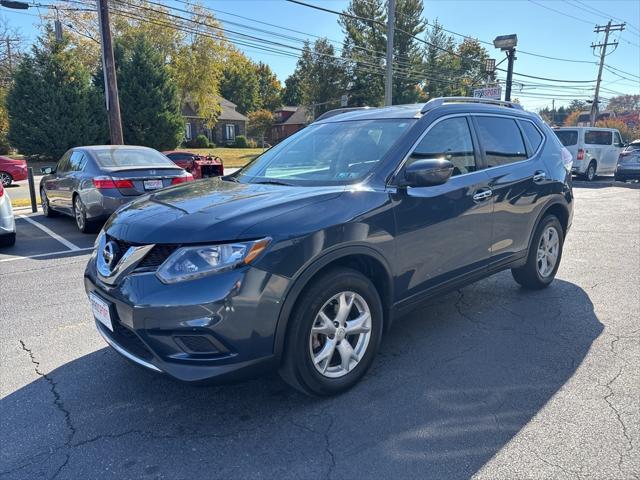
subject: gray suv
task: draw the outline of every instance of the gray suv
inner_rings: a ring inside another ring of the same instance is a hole
[[[423,104],[342,112],[324,117],[278,144],[232,176],[197,181],[142,196],[116,212],[105,225],[85,272],[85,285],[99,332],[115,350],[136,364],[184,381],[225,380],[276,368],[287,382],[304,393],[322,395],[338,394],[358,382],[372,364],[382,338],[398,316],[434,296],[509,268],[518,284],[530,289],[545,288],[552,282],[560,264],[564,239],[572,221],[571,156],[537,115],[523,111],[517,104],[448,97]]]

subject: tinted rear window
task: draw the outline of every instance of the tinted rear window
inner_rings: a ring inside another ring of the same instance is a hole
[[[488,168],[525,160],[527,155],[523,139],[515,120],[501,117],[490,117],[478,116],[476,119],[480,141],[484,149]]]
[[[543,136],[538,130],[531,122],[527,121],[520,121],[520,124],[533,150],[532,153],[537,151],[539,147],[543,140]]]
[[[110,149],[94,151],[93,153],[101,167],[142,167],[150,165],[158,166],[175,167],[174,163],[166,157],[157,151],[150,149],[133,149],[120,148],[116,149]]]
[[[598,145],[612,145],[612,132],[608,131],[589,130],[585,132],[585,144]]]
[[[577,144],[578,140],[578,132],[574,130],[555,130],[554,132],[560,141],[564,146],[572,146]]]

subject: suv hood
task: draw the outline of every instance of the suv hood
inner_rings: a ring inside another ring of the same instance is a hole
[[[318,187],[306,187],[235,183],[214,178],[191,182],[143,196],[119,210],[109,220],[103,229],[108,234],[126,242],[145,244],[151,243],[166,244],[176,244],[232,241],[243,237],[242,233],[259,222],[279,215],[284,223],[288,212],[339,196],[344,190],[344,186]]]

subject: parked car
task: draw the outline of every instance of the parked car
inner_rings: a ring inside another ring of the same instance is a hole
[[[638,140],[634,140],[631,142],[624,148],[623,153],[625,153],[640,150],[640,139],[636,139]]]
[[[51,216],[61,213],[73,216],[80,231],[85,232],[95,231],[115,210],[142,194],[180,183],[193,180],[192,175],[180,168],[159,152],[150,148],[135,146],[88,146],[72,148],[63,155],[55,168],[49,167],[41,169],[44,176],[40,182],[40,190],[41,202],[44,215]]]
[[[15,220],[10,199],[8,194],[0,182],[0,247],[7,247],[15,245],[16,233]]]
[[[554,129],[556,135],[573,156],[573,162],[572,173],[580,176],[589,181],[594,180],[599,173],[613,175],[616,169],[618,157],[624,145],[617,129],[590,127],[562,127]]]
[[[27,166],[26,161],[13,159],[5,156],[0,156],[0,183],[5,188],[10,186],[13,181],[19,181],[27,179]]]
[[[640,180],[640,149],[635,149],[637,150],[625,151],[620,154],[615,175],[615,181]]]
[[[286,139],[231,176],[181,185],[137,199],[116,213],[106,222],[85,272],[85,285],[99,332],[114,349],[134,363],[185,381],[225,380],[276,367],[286,381],[306,394],[327,395],[343,392],[360,380],[372,363],[381,340],[394,318],[426,299],[508,268],[524,288],[541,289],[551,284],[561,261],[563,242],[572,221],[571,155],[536,114],[525,112],[516,104],[472,98],[435,99],[423,105],[398,106],[349,112],[315,122]]]
[[[183,169],[193,175],[194,179],[206,178],[220,176],[224,175],[224,168],[222,159],[215,156],[205,156],[186,151],[166,151],[162,153]]]

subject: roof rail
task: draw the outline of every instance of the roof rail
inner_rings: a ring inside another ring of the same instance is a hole
[[[326,119],[343,113],[347,113],[352,111],[363,110],[373,108],[368,106],[361,107],[349,107],[341,108],[330,110],[324,113],[314,120],[314,122]]]
[[[480,103],[500,106],[523,110],[522,106],[514,102],[478,97],[463,97],[460,96],[456,97],[441,97],[430,100],[422,107],[421,112],[423,114],[430,110],[441,106],[446,103]]]

